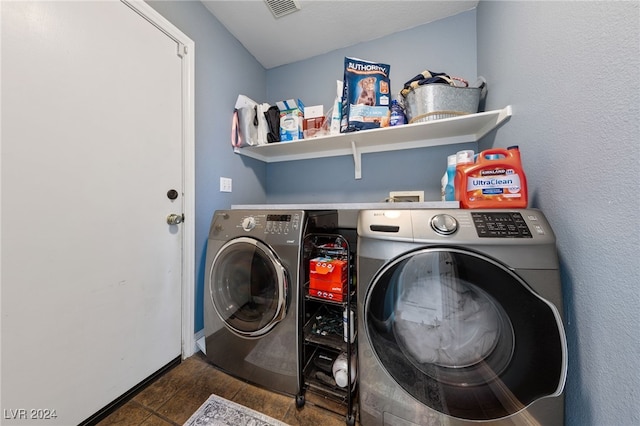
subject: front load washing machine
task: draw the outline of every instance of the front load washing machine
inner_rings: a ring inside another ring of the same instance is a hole
[[[299,394],[298,321],[298,303],[303,242],[306,233],[319,230],[334,229],[337,224],[337,212],[331,211],[278,210],[218,210],[213,216],[207,245],[204,308],[205,351],[207,359],[214,365],[231,375],[274,391],[294,396]]]
[[[364,210],[359,213],[357,266],[358,280],[358,308],[360,419],[361,425],[473,425],[489,423],[493,425],[562,425],[564,420],[564,387],[567,369],[567,350],[562,313],[561,281],[554,234],[543,214],[537,210],[486,210],[439,209],[435,210]]]

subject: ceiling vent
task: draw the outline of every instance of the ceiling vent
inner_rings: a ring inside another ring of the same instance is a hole
[[[265,0],[266,3],[269,9],[273,14],[275,18],[279,18],[286,15],[300,10],[300,6],[296,0]]]

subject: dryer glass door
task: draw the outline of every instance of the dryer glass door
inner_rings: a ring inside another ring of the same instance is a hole
[[[468,420],[490,420],[505,417],[519,412],[538,399],[561,393],[566,373],[566,346],[561,318],[556,308],[531,290],[529,286],[510,270],[487,257],[453,248],[427,248],[406,254],[388,263],[374,278],[365,297],[365,316],[367,336],[380,363],[400,386],[421,402],[447,415]]]
[[[210,298],[216,312],[227,328],[236,334],[246,337],[258,337],[267,333],[286,316],[288,297],[288,276],[284,267],[275,254],[268,246],[256,239],[245,237],[240,237],[228,241],[218,252],[212,264],[210,272]]]

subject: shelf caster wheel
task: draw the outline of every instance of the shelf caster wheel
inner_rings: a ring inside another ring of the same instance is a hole
[[[354,415],[348,415],[346,420],[346,424],[349,426],[354,426],[356,422],[355,417]]]
[[[298,409],[303,407],[305,404],[305,399],[304,395],[298,395],[296,396],[296,400],[295,402]]]

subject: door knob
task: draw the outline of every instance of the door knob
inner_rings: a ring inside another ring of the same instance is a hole
[[[170,225],[177,225],[183,222],[184,217],[182,216],[184,215],[173,214],[171,214],[167,216],[167,223]]]

